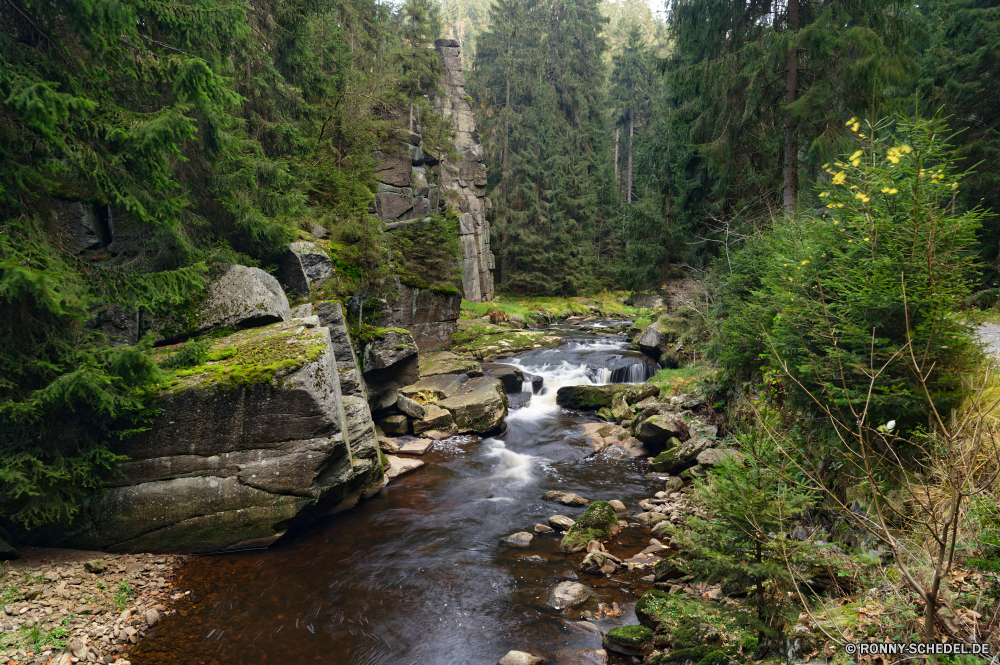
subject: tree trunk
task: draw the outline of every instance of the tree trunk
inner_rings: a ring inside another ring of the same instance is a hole
[[[410,96],[409,113],[409,132],[413,132],[414,117],[413,114],[413,95],[412,91]]]
[[[783,169],[784,191],[784,207],[788,213],[794,213],[797,199],[798,181],[797,142],[795,134],[796,126],[795,120],[791,112],[787,107],[796,102],[799,83],[798,76],[798,51],[795,41],[799,26],[799,7],[798,0],[788,0],[788,25],[790,33],[789,46],[786,58],[786,93],[785,97],[786,107],[784,123],[785,134],[784,139],[784,165]]]
[[[619,175],[619,140],[620,128],[616,127],[615,147],[614,156],[614,174],[616,186],[618,193],[618,203],[620,204],[621,200],[620,191],[621,191]]]
[[[627,185],[626,202],[631,205],[632,199],[632,194],[633,182],[632,178],[633,172],[633,147],[634,125],[634,114],[631,110],[629,116],[630,128],[628,152],[627,179]]]

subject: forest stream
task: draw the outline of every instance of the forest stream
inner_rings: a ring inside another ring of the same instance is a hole
[[[647,473],[645,462],[605,453],[597,454],[582,435],[582,424],[596,421],[593,414],[560,408],[554,402],[559,386],[643,380],[645,366],[622,338],[599,335],[600,323],[593,333],[553,326],[567,341],[559,348],[530,351],[503,361],[544,379],[543,388],[507,416],[505,431],[492,437],[458,436],[439,442],[422,458],[426,466],[400,479],[355,508],[288,537],[267,550],[196,557],[180,572],[178,587],[191,592],[130,655],[133,663],[144,665],[191,664],[231,665],[257,663],[419,664],[494,663],[510,649],[528,649],[556,663],[587,663],[601,644],[601,636],[576,624],[587,610],[601,632],[636,620],[631,606],[652,584],[639,579],[651,570],[623,568],[609,576],[579,575],[592,592],[587,603],[561,612],[547,605],[550,590],[561,581],[578,579],[577,564],[559,551],[560,533],[538,534],[527,548],[508,544],[504,538],[560,513],[575,518],[585,510],[542,501],[541,494],[552,489],[575,492],[591,500],[620,500],[630,507],[661,484]],[[645,548],[650,531],[632,524],[607,543],[609,551],[625,558]],[[614,602],[623,608],[614,616]]]

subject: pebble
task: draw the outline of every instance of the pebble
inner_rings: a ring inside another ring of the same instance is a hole
[[[537,534],[549,533],[553,533],[554,529],[550,526],[539,523],[534,526],[534,532]]]

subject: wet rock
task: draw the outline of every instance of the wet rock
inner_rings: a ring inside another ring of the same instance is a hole
[[[683,479],[678,476],[674,476],[665,480],[665,490],[667,493],[680,491],[683,488],[685,484]]]
[[[539,534],[553,533],[555,530],[550,526],[538,523],[534,527],[534,533]]]
[[[658,361],[664,354],[668,354],[673,348],[676,342],[676,336],[670,332],[659,322],[653,322],[647,326],[639,340],[638,344],[641,351]]]
[[[570,553],[584,550],[590,540],[605,540],[618,533],[621,528],[616,514],[609,504],[603,501],[597,501],[590,505],[586,511],[565,534],[560,544],[561,551]]]
[[[387,470],[385,470],[385,474],[390,480],[423,466],[425,462],[415,459],[398,457],[391,455],[385,455],[386,459],[389,465]]]
[[[404,415],[392,415],[381,419],[378,423],[382,430],[388,434],[403,435],[407,433],[408,427],[408,418]]]
[[[507,537],[505,541],[513,545],[524,546],[529,545],[533,539],[533,534],[526,532],[518,532]]]
[[[618,566],[605,552],[599,551],[589,552],[579,567],[582,572],[593,574],[609,574],[615,571]]]
[[[332,263],[324,248],[314,242],[292,242],[286,249],[279,262],[279,278],[287,291],[303,296],[309,296],[311,288],[319,288],[332,277],[333,273]]]
[[[434,443],[434,441],[430,439],[417,439],[406,443],[399,447],[398,454],[415,455],[422,455],[426,453]]]
[[[618,500],[612,500],[608,503],[614,510],[617,514],[621,514],[627,512],[627,509],[624,503]]]
[[[499,379],[503,384],[506,393],[517,393],[521,392],[524,380],[524,376],[520,368],[515,366],[495,363],[483,363],[482,368],[485,375],[491,377]]]
[[[598,627],[589,621],[570,621],[562,620],[562,624],[568,629],[576,633],[590,637],[594,637],[601,638],[603,634]],[[592,616],[592,612],[586,611],[583,614]]]
[[[545,493],[542,497],[543,500],[556,502],[569,506],[586,506],[591,502],[577,494],[558,491],[553,490]]]
[[[643,625],[632,625],[616,628],[608,632],[603,641],[604,648],[624,655],[642,657],[647,655],[653,650],[653,631]]]
[[[663,415],[654,415],[634,423],[632,429],[633,435],[645,444],[662,444],[673,438],[683,441],[689,438],[689,428],[681,417],[665,414]]]
[[[144,617],[148,626],[151,627],[155,626],[159,622],[160,618],[159,612],[155,608],[151,608],[146,610]]]
[[[671,525],[669,521],[665,520],[657,522],[653,527],[652,530],[652,535],[655,537],[661,537],[665,535],[669,535]]]
[[[421,433],[423,437],[438,441],[447,439],[456,435],[457,429],[453,423],[448,429],[442,430],[428,430]]]
[[[385,453],[394,454],[398,452],[400,447],[396,439],[382,436],[378,436],[377,439],[378,445],[380,450]]]
[[[486,433],[499,427],[506,416],[508,410],[506,394],[499,380],[484,376],[471,379],[454,395],[438,402],[436,405],[451,412],[458,432],[467,432]]]
[[[561,515],[554,515],[548,518],[549,525],[555,529],[563,531],[569,530],[575,523],[574,519]]]
[[[511,650],[499,661],[498,665],[539,665],[545,662],[545,659],[530,654],[526,652]]]
[[[608,661],[608,657],[607,652],[603,649],[560,649],[555,652],[557,665],[607,665]]]
[[[214,273],[204,296],[181,307],[177,313],[158,319],[143,316],[142,321],[142,334],[153,332],[159,342],[172,342],[223,329],[235,330],[262,326],[291,319],[291,312],[287,298],[278,281],[264,270],[238,265],[229,265],[217,269]]]
[[[449,436],[453,435],[457,430],[451,412],[434,404],[430,404],[423,407],[423,411],[424,415],[421,419],[413,421],[413,428],[414,434],[421,434],[425,435],[429,438],[436,438],[429,435],[429,432],[449,432]]]
[[[466,374],[471,377],[483,375],[481,366],[479,362],[463,358],[449,351],[439,351],[431,353],[421,353],[419,360],[419,374],[420,378],[444,374],[453,374],[457,375]]]
[[[599,551],[603,552],[605,549],[603,545],[600,541],[592,540],[587,543],[586,550],[589,553]]]
[[[563,609],[579,605],[585,602],[589,597],[590,593],[588,588],[584,585],[577,582],[567,581],[559,584],[552,591],[549,600],[549,605],[557,609]]]

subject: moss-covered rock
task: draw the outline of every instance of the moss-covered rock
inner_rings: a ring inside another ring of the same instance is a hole
[[[620,529],[618,518],[614,510],[607,501],[596,501],[590,505],[584,514],[576,520],[573,526],[567,531],[562,540],[560,546],[561,551],[571,553],[585,550],[588,542],[592,540],[603,541],[618,533]]]
[[[635,611],[637,618],[641,624],[655,630],[664,621],[663,612],[661,606],[669,605],[670,595],[666,592],[659,590],[649,590],[637,602],[635,606]]]
[[[606,649],[630,656],[645,656],[653,650],[653,631],[643,625],[631,625],[614,628],[606,634],[603,641],[603,645]]]
[[[489,325],[477,325],[469,328],[461,329],[452,336],[453,350],[460,354],[482,360],[488,360],[501,356],[538,348],[557,348],[562,342],[562,338],[540,331],[511,330]]]
[[[161,412],[148,431],[115,446],[114,451],[129,458],[119,466],[123,474],[112,486],[89,500],[69,531],[35,532],[35,544],[53,543],[130,552],[204,552],[262,547],[274,542],[297,520],[348,505],[381,486],[382,468],[369,411],[362,397],[343,398],[327,329],[313,316],[213,339],[208,359],[201,365],[175,372],[156,394],[154,405]]]

